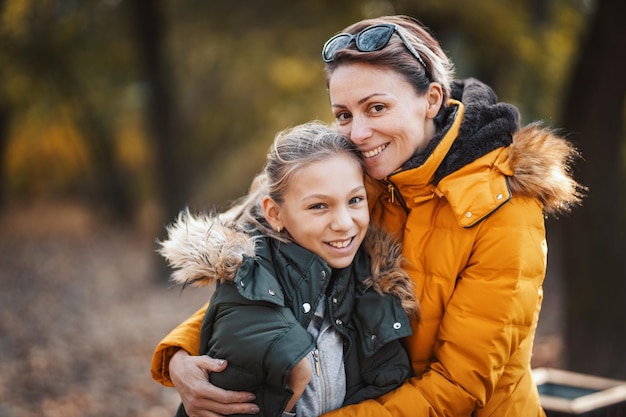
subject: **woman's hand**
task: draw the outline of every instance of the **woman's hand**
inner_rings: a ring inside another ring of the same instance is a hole
[[[170,378],[181,398],[182,402],[189,417],[215,417],[233,414],[255,414],[259,412],[259,407],[251,402],[255,398],[253,394],[248,392],[229,391],[216,387],[209,382],[209,373],[223,371],[227,365],[226,360],[220,360],[205,356],[191,356],[185,350],[181,349],[172,356],[169,366]]]

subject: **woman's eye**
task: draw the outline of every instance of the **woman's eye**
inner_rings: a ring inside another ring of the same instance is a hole
[[[350,113],[345,112],[341,112],[341,113],[336,114],[335,118],[341,123],[344,123],[351,118],[351,117]]]
[[[385,105],[381,104],[375,104],[370,107],[370,112],[373,113],[378,113],[384,110],[385,109]]]
[[[322,203],[319,203],[311,205],[309,207],[310,210],[319,210],[325,208],[325,205]]]
[[[357,204],[365,200],[365,198],[360,196],[358,197],[354,197],[350,199],[349,203],[352,204]]]

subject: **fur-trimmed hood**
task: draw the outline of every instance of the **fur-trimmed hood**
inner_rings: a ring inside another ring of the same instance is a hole
[[[180,213],[175,221],[167,227],[168,238],[158,242],[158,251],[174,270],[171,276],[172,282],[186,286],[203,286],[212,285],[219,281],[233,281],[239,268],[246,257],[255,257],[256,241],[262,237],[252,235],[237,226],[224,222],[219,216],[206,214],[193,214],[187,209]],[[410,314],[419,314],[419,308],[415,295],[413,282],[402,268],[403,258],[400,245],[390,235],[379,228],[371,226],[363,243],[365,250],[370,254],[372,275],[363,281],[365,285],[382,294],[390,294],[399,298],[404,309]]]
[[[512,171],[512,175],[509,179],[509,185],[513,193],[525,197],[537,198],[542,202],[545,214],[550,215],[568,212],[572,208],[580,204],[586,189],[572,177],[571,168],[573,163],[580,155],[570,142],[556,134],[554,130],[543,127],[537,122],[524,127],[514,133],[508,157],[508,163]]]
[[[545,215],[557,214],[568,211],[573,207],[580,204],[586,190],[572,177],[571,166],[580,155],[573,145],[554,130],[543,126],[539,123],[533,123],[520,128],[520,117],[517,108],[510,104],[498,102],[497,97],[490,87],[475,79],[471,78],[453,83],[451,98],[463,104],[462,122],[458,128],[458,135],[441,161],[433,161],[435,165],[432,182],[437,186],[458,172],[458,176],[466,175],[467,167],[480,158],[497,149],[507,149],[508,154],[502,154],[497,161],[491,162],[509,178],[508,183],[512,193],[519,196],[537,198],[542,202]],[[439,126],[439,133],[432,139],[424,150],[406,162],[403,171],[421,166],[429,161],[457,120],[458,106],[452,105],[442,109],[436,120]]]
[[[520,129],[520,117],[517,108],[510,104],[498,102],[497,96],[490,87],[474,78],[455,82],[452,96],[462,102],[465,107],[464,119],[459,131],[459,139],[454,144],[436,174],[443,176],[502,146],[510,146],[507,163],[511,170],[505,173],[509,178],[509,185],[513,194],[526,197],[537,198],[542,202],[545,214],[556,214],[569,211],[572,207],[579,204],[585,189],[573,179],[571,173],[571,165],[580,155],[571,143],[562,137],[558,136],[555,130],[543,126],[538,122],[527,125]]]

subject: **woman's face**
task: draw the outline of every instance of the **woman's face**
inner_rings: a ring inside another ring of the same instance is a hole
[[[352,261],[365,236],[369,222],[369,213],[364,182],[364,175],[361,165],[350,156],[339,154],[330,158],[307,165],[296,171],[290,181],[282,204],[278,205],[268,196],[264,202],[265,216],[274,228],[280,227],[286,229],[298,244],[321,257],[333,268],[343,268],[348,266]]]
[[[423,95],[418,95],[413,86],[406,81],[401,74],[394,71],[363,63],[353,63],[339,66],[332,74],[329,80],[329,94],[332,111],[335,116],[339,131],[358,145],[364,157],[368,174],[376,179],[382,179],[398,169],[418,151],[422,150],[435,133],[434,120],[442,100],[432,94],[433,84],[436,91],[439,86],[432,82],[430,91]]]

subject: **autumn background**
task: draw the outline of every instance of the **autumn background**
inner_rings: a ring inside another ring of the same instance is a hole
[[[278,130],[311,119],[330,120],[320,58],[320,47],[327,38],[359,18],[397,13],[414,15],[431,28],[456,63],[459,78],[473,76],[492,85],[499,97],[520,107],[524,124],[538,119],[568,135],[584,155],[573,173],[590,190],[584,206],[557,220],[548,220],[549,268],[533,366],[548,366],[626,380],[626,313],[626,268],[623,252],[626,241],[626,138],[625,133],[626,59],[626,3],[622,0],[313,0],[309,1],[93,0],[3,0],[0,9],[0,417],[63,416],[121,416],[159,417],[172,415],[179,401],[175,391],[152,382],[149,371],[152,350],[162,336],[206,301],[208,290],[172,288],[167,281],[168,270],[155,253],[155,241],[180,209],[218,209],[245,192],[253,175],[261,169],[267,148]]]

